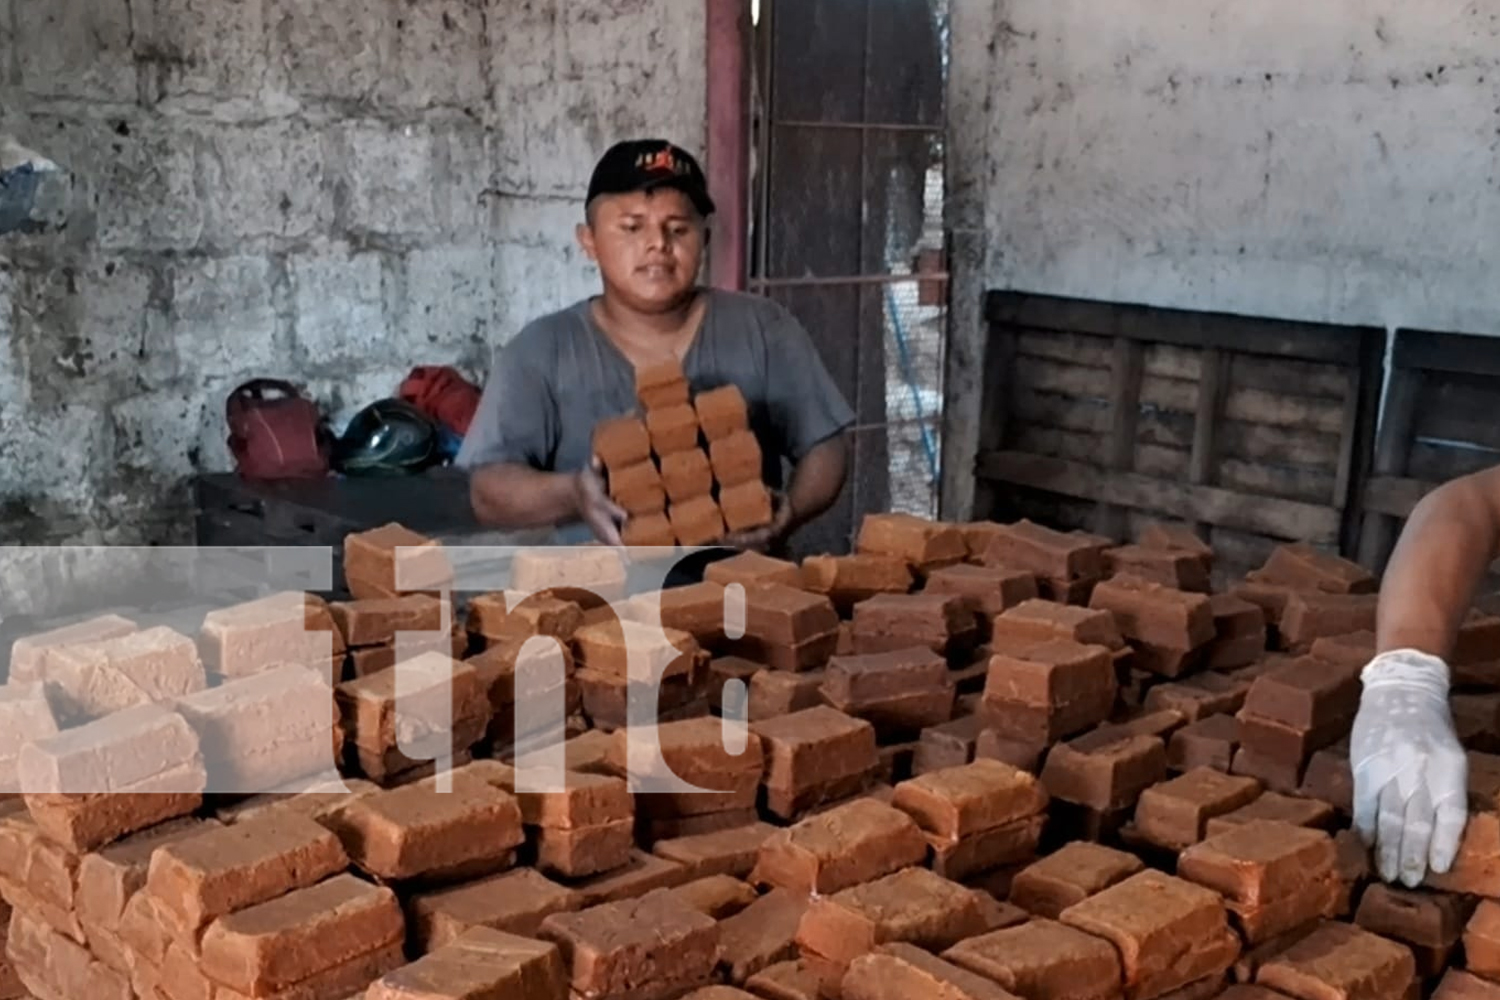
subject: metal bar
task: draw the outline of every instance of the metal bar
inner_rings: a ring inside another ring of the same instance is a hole
[[[771,164],[774,153],[771,137],[771,119],[775,97],[775,83],[772,72],[774,48],[774,27],[777,5],[776,0],[762,0],[760,23],[752,28],[755,39],[755,55],[759,71],[760,119],[757,140],[758,155],[757,164],[758,175],[755,184],[757,194],[755,243],[756,247],[753,275],[759,279],[769,272],[770,238],[769,232],[771,180]]]
[[[941,127],[895,123],[840,122],[828,121],[795,120],[771,120],[769,124],[774,127],[844,130],[851,130],[864,132],[883,131],[911,132],[935,135],[944,132]]]
[[[750,24],[750,10],[747,0],[707,0],[707,155],[710,193],[716,203],[720,238],[714,242],[710,262],[711,281],[715,287],[735,291],[745,291],[747,278],[749,190],[749,143],[746,48]]]
[[[796,278],[754,278],[750,283],[752,287],[758,289],[788,287],[816,287],[850,285],[888,285],[932,281],[946,281],[949,276],[947,272],[924,272],[919,274],[901,275],[867,275],[832,277],[821,277],[815,276]]]

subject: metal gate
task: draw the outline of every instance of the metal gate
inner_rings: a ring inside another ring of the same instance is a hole
[[[751,289],[783,303],[805,324],[857,416],[851,473],[838,505],[798,536],[798,551],[847,552],[864,513],[891,510],[937,516],[947,294],[943,216],[944,103],[948,45],[948,0],[760,0],[756,39]]]

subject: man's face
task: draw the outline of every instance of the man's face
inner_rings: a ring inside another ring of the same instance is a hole
[[[584,250],[599,266],[606,286],[633,308],[645,311],[668,309],[678,304],[695,285],[700,271],[706,235],[704,221],[687,195],[675,189],[663,189],[602,197],[594,203],[591,223],[580,227],[578,237]]]

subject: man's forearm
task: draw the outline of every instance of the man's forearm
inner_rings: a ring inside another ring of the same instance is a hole
[[[786,497],[792,508],[792,519],[788,529],[788,533],[815,519],[832,507],[843,490],[847,476],[849,453],[848,437],[841,434],[819,444],[806,454],[794,469]]]
[[[1478,586],[1500,547],[1500,470],[1492,470],[1445,484],[1420,502],[1405,526],[1382,581],[1379,603],[1377,644],[1381,652],[1409,647],[1447,660],[1451,655],[1457,632],[1469,610]]]
[[[575,478],[572,474],[545,472],[513,464],[495,464],[476,468],[471,475],[471,503],[477,520],[484,526],[508,530],[523,530],[554,526],[578,518],[578,502]]]

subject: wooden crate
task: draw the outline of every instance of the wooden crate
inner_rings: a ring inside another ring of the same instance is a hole
[[[1358,540],[1357,507],[1372,445],[1382,379],[1383,331],[993,291],[986,302],[990,327],[975,512],[1006,521],[1020,516],[1127,540],[1152,521],[1186,521],[1217,549],[1221,579],[1231,579],[1260,564],[1277,543],[1302,540],[1347,555]]]
[[[1383,571],[1406,519],[1427,492],[1444,482],[1500,464],[1500,341],[1489,337],[1401,329],[1396,335],[1385,412],[1376,444],[1372,472],[1362,494],[1363,524],[1357,552],[1360,561]],[[1487,585],[1492,589],[1500,582],[1493,575]]]

